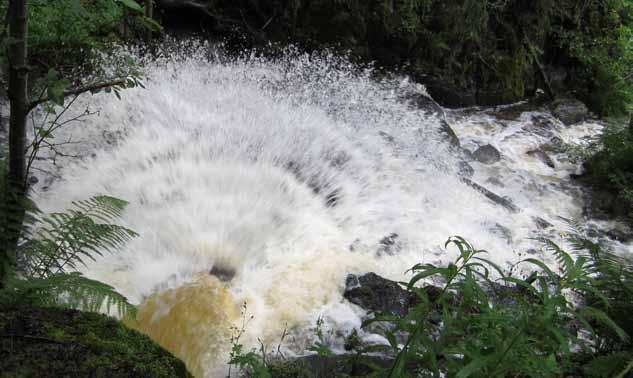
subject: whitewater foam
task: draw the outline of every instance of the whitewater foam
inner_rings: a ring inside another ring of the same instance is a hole
[[[404,279],[406,269],[418,262],[438,263],[452,259],[455,252],[442,249],[449,235],[461,235],[491,252],[491,258],[502,265],[517,261],[517,252],[538,248],[531,238],[535,233],[534,216],[543,216],[558,229],[566,226],[557,216],[572,218],[580,214],[580,204],[572,195],[549,181],[567,181],[571,167],[561,166],[556,171],[522,155],[530,145],[544,142],[521,131],[529,120],[529,114],[509,125],[486,126],[496,122],[479,114],[453,119],[455,129],[467,147],[491,141],[502,151],[503,161],[494,167],[475,164],[475,181],[483,184],[492,176],[505,184],[493,190],[510,197],[521,210],[517,215],[495,204],[461,180],[457,168],[458,158],[439,132],[441,116],[415,107],[403,97],[425,94],[423,88],[402,77],[375,80],[370,69],[361,69],[329,53],[303,54],[291,50],[277,59],[255,58],[230,59],[202,44],[194,49],[145,62],[145,87],[123,91],[121,101],[107,94],[81,97],[68,117],[89,107],[100,111],[80,126],[66,129],[57,137],[84,140],[85,144],[66,146],[84,159],[61,159],[61,179],[36,192],[36,200],[45,211],[62,210],[72,201],[100,194],[112,195],[131,202],[120,222],[141,234],[124,249],[98,259],[83,270],[87,276],[108,282],[137,304],[149,299],[156,315],[146,317],[146,331],[162,318],[180,319],[169,311],[186,311],[187,307],[155,299],[161,293],[200,293],[198,282],[225,287],[237,307],[246,300],[248,313],[254,315],[244,335],[245,344],[255,347],[258,336],[266,343],[277,341],[285,328],[294,336],[285,342],[289,351],[302,351],[312,335],[308,330],[319,316],[344,333],[360,325],[361,310],[341,301],[346,274],[374,271],[388,278]],[[199,357],[181,356],[199,376],[222,376],[227,348],[198,350]],[[214,266],[237,273],[229,283],[200,281]],[[378,254],[382,238],[397,233],[399,251]],[[225,325],[195,331],[203,341],[226,333]],[[213,315],[223,311],[232,322],[240,321],[223,296]],[[178,355],[178,337],[191,337],[192,333],[184,333],[165,343]],[[42,168],[54,169],[45,162],[39,162]],[[596,127],[582,131],[595,134]]]

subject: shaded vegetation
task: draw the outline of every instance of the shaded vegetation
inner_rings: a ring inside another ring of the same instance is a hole
[[[376,61],[379,66],[404,69],[426,83],[434,97],[447,105],[458,106],[507,103],[532,95],[537,88],[548,90],[551,83],[554,90],[573,90],[599,114],[612,115],[625,113],[630,102],[631,32],[631,2],[623,0],[562,1],[544,0],[528,1],[516,0],[319,0],[308,1],[286,0],[262,1],[196,0],[209,18],[203,26],[217,33],[246,35],[253,45],[270,40],[298,42],[307,47],[337,46],[355,56]],[[550,68],[562,70],[564,75],[559,78],[550,75]],[[158,3],[172,4],[180,2],[163,0]],[[172,9],[165,10],[167,21]]]
[[[631,124],[627,124],[619,119],[608,124],[602,137],[600,150],[589,158],[585,164],[586,174],[583,180],[590,184],[594,192],[592,201],[596,202],[597,207],[609,216],[617,216],[627,218],[633,222],[633,129]]]

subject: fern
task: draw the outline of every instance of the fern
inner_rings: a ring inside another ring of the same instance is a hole
[[[22,263],[20,274],[13,274],[8,280],[8,287],[0,301],[7,302],[25,301],[44,306],[60,306],[92,311],[110,310],[114,308],[120,316],[134,312],[134,308],[123,295],[107,284],[90,279],[75,271],[89,260],[94,260],[105,252],[110,252],[120,248],[138,234],[130,229],[109,223],[122,215],[127,202],[113,197],[105,196],[97,196],[88,200],[73,202],[73,207],[65,212],[42,216],[36,211],[29,211],[30,217],[23,227],[23,241],[18,247],[17,253]]]
[[[13,299],[9,298],[8,301],[13,303],[26,302],[42,306],[50,306],[63,307],[95,312],[104,311],[109,313],[114,309],[121,316],[128,314],[135,314],[136,308],[128,302],[126,298],[110,286],[102,282],[90,279],[77,272],[59,273],[49,275],[45,278],[13,279],[9,281]]]
[[[74,208],[64,213],[53,213],[38,221],[45,226],[37,230],[35,235],[20,247],[20,253],[28,258],[27,274],[34,277],[45,278],[49,275],[77,269],[79,265],[85,265],[86,259],[94,260],[96,256],[102,256],[103,252],[118,249],[138,234],[133,231],[124,227],[101,222],[109,222],[120,216],[128,202],[108,196],[98,196],[85,201],[73,202]]]

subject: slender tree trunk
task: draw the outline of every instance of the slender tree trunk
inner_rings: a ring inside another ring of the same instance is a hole
[[[9,38],[8,47],[9,69],[9,86],[8,95],[10,102],[9,155],[9,169],[5,197],[6,209],[2,250],[0,257],[0,287],[4,286],[5,279],[15,263],[15,252],[19,239],[25,212],[24,206],[26,190],[26,122],[29,110],[28,85],[27,37],[28,33],[28,0],[11,0],[9,4]]]
[[[10,159],[9,178],[24,190],[26,167],[26,119],[29,109],[29,104],[27,90],[28,83],[27,48],[28,18],[27,13],[27,0],[11,0],[12,16],[10,20],[9,65],[9,94],[11,112],[10,117],[10,149],[9,153]]]

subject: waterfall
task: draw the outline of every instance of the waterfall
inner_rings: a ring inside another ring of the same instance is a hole
[[[230,58],[214,47],[201,44],[144,61],[145,87],[122,91],[120,100],[106,93],[81,97],[69,112],[68,118],[90,109],[99,113],[61,131],[56,138],[83,142],[64,146],[75,159],[60,157],[56,166],[40,161],[42,169],[59,171],[61,179],[39,181],[34,198],[45,211],[62,210],[75,200],[105,193],[130,202],[120,222],[141,234],[124,249],[90,262],[83,270],[87,276],[107,282],[140,306],[138,326],[184,360],[197,376],[219,377],[225,374],[232,325],[240,324],[242,315],[249,319],[242,341],[249,347],[257,347],[257,338],[274,345],[286,329],[289,335],[282,346],[290,353],[300,353],[310,341],[316,318],[344,333],[360,326],[363,311],[341,300],[346,274],[372,271],[392,279],[406,280],[406,270],[417,262],[440,263],[454,258],[456,251],[443,249],[444,241],[451,235],[461,235],[490,253],[490,258],[503,266],[518,261],[521,253],[529,252],[547,260],[551,259],[532,238],[567,228],[561,217],[575,219],[582,215],[582,203],[569,176],[578,167],[555,154],[556,168],[550,168],[525,153],[553,136],[540,134],[533,124],[538,117],[552,119],[548,113],[528,112],[506,122],[484,111],[462,112],[432,111],[414,101],[425,96],[424,88],[397,74],[377,78],[373,71],[328,53],[302,54],[291,48],[276,58],[261,58],[247,54],[241,58]],[[502,160],[492,166],[471,162],[476,174],[468,182],[459,171],[464,156],[451,147],[442,131],[443,119],[448,119],[468,150],[489,142],[501,152]],[[566,142],[577,142],[600,131],[600,125],[589,123],[569,130],[554,120],[549,132]],[[510,211],[483,194],[472,183],[483,186],[515,205],[518,211]],[[546,230],[538,230],[536,216],[554,225]]]

